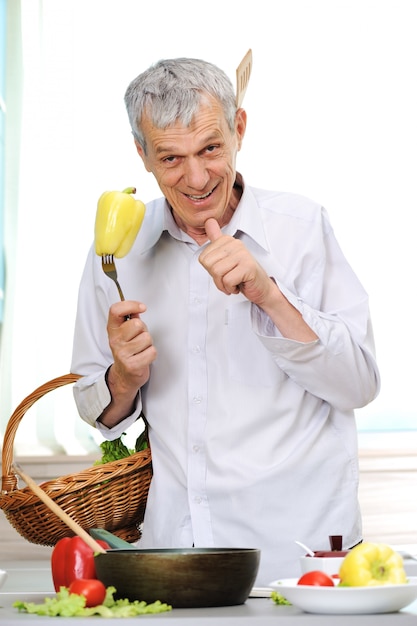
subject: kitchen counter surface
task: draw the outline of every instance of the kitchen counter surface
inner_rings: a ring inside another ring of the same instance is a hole
[[[398,613],[371,615],[322,615],[306,613],[292,606],[277,606],[268,597],[262,598],[249,598],[245,604],[239,606],[198,609],[174,609],[169,612],[159,614],[115,619],[76,617],[76,624],[82,626],[91,625],[97,619],[103,626],[122,622],[127,626],[133,624],[147,626],[165,620],[172,626],[210,626],[235,626],[249,624],[256,626],[271,626],[275,624],[282,626],[334,626],[336,619],[339,626],[417,626],[417,600]],[[49,561],[21,561],[19,562],[0,562],[0,568],[7,571],[8,577],[0,591],[0,622],[5,623],[9,626],[14,622],[42,624],[52,626],[57,623],[62,626],[64,617],[45,617],[18,612],[12,605],[16,601],[42,602],[46,596],[54,594]],[[417,576],[417,561],[404,558],[405,568],[409,575]]]

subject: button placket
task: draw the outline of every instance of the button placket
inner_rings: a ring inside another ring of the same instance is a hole
[[[207,325],[206,313],[208,297],[210,277],[198,261],[198,251],[190,261],[189,279],[190,283],[188,339],[189,418],[188,423],[188,488],[191,517],[195,522],[193,528],[198,528],[201,538],[194,536],[195,541],[210,542],[212,535],[206,490],[206,461],[204,441],[204,435],[207,416],[207,371],[205,347],[206,343]]]

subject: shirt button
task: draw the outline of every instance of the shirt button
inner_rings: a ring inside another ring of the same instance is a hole
[[[203,499],[199,496],[195,496],[194,498],[194,502],[197,504],[201,504],[202,500]]]
[[[195,453],[197,453],[201,450],[200,449],[199,445],[196,444],[192,446],[194,447],[192,448]]]
[[[201,351],[201,349],[199,345],[197,345],[193,347],[192,352],[195,354],[199,354]]]
[[[196,404],[200,404],[202,401],[202,397],[200,396],[194,396],[193,399],[193,403]]]

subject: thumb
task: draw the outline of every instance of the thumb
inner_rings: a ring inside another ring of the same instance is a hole
[[[222,232],[216,219],[212,218],[209,218],[205,223],[205,227],[206,235],[208,236],[209,240],[213,242],[222,236]]]

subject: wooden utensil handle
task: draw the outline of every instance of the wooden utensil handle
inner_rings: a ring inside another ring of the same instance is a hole
[[[85,543],[91,547],[94,552],[106,553],[106,550],[92,537],[74,520],[60,507],[55,503],[37,483],[22,470],[18,464],[13,463],[13,469],[15,473],[21,477],[30,488],[44,503],[49,509],[53,512],[77,535],[85,541]]]

